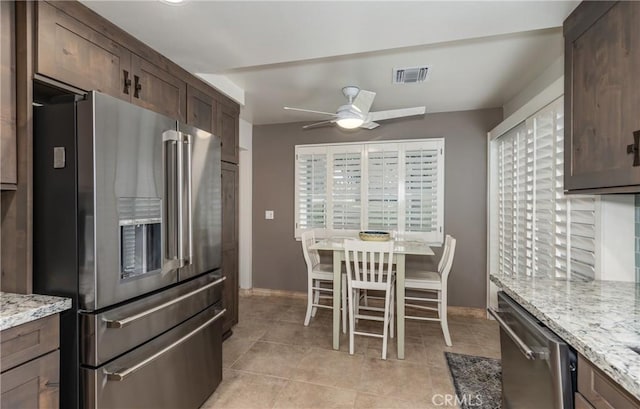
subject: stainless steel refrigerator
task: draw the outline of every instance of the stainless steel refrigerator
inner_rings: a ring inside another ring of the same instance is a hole
[[[221,174],[219,137],[98,92],[91,92],[84,97],[74,96],[64,102],[34,108],[34,292],[73,298],[73,309],[61,315],[61,407],[102,408],[198,408],[213,391],[222,378],[221,345],[222,290],[221,257]]]

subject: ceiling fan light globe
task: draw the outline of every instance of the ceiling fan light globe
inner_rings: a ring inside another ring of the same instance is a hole
[[[353,129],[357,128],[363,124],[363,119],[354,117],[349,117],[347,118],[343,118],[339,119],[336,121],[337,125],[345,129]]]

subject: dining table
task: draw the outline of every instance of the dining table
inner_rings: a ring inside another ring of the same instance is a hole
[[[434,252],[428,243],[420,241],[396,240],[394,243],[394,249],[393,262],[396,266],[396,283],[397,323],[396,327],[397,331],[397,350],[398,359],[404,359],[405,311],[405,261],[406,255],[433,256]],[[331,251],[333,254],[333,305],[338,306],[341,302],[341,285],[342,263],[345,259],[344,244],[345,237],[338,238],[334,237],[319,240],[309,248],[322,251]],[[340,308],[333,308],[333,349],[338,350],[340,346]]]

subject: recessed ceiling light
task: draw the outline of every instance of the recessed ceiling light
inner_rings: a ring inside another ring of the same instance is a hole
[[[170,5],[180,5],[184,3],[186,1],[184,0],[160,0],[164,3]]]

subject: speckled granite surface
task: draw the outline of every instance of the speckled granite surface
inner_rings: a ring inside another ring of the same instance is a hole
[[[640,354],[633,352],[629,347],[640,348],[640,284],[608,281],[579,282],[575,281],[561,281],[502,276],[491,274],[491,280],[538,319],[559,335],[563,339],[637,398],[640,399]]]
[[[64,311],[71,308],[71,299],[65,298],[33,294],[28,295],[0,292],[0,330],[4,330],[57,313]]]

